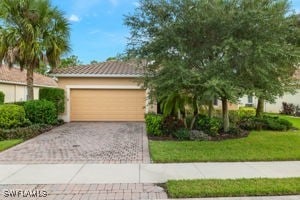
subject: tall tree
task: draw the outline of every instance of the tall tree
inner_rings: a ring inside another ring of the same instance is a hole
[[[161,92],[167,94],[168,90],[187,91],[193,93],[204,94],[213,91],[212,96],[217,96],[222,100],[223,122],[224,130],[229,131],[228,102],[236,102],[242,96],[249,93],[260,93],[268,90],[268,96],[274,97],[288,88],[280,86],[289,84],[291,75],[296,69],[295,65],[299,60],[299,52],[294,43],[290,42],[287,38],[296,36],[295,21],[293,17],[289,17],[289,5],[287,0],[216,0],[205,1],[199,0],[153,0],[141,0],[140,5],[132,15],[126,16],[125,23],[131,30],[131,37],[128,44],[128,53],[139,58],[148,60],[149,64],[145,69],[144,85],[156,91],[165,88]],[[159,73],[168,69],[171,75],[179,65],[185,73],[190,75],[177,80],[175,76],[182,77],[182,72],[172,76],[175,81],[170,86],[171,80],[167,81],[160,76],[169,77],[168,72]],[[156,99],[159,92],[153,92]],[[271,82],[265,86],[264,82]],[[164,88],[163,85],[170,85]],[[280,82],[284,80],[284,85]],[[280,87],[280,91],[275,88]]]
[[[72,66],[77,66],[82,64],[82,63],[78,58],[78,56],[72,55],[68,57],[61,58],[59,66],[61,68]]]
[[[14,64],[20,65],[21,70],[26,69],[27,71],[27,84],[28,100],[33,99],[33,70],[39,68],[40,63],[43,62],[48,64],[52,67],[57,67],[58,65],[60,56],[64,53],[70,51],[69,42],[69,34],[70,30],[68,21],[60,10],[56,7],[51,6],[49,0],[1,0],[0,5],[0,60],[4,60],[10,67]]]

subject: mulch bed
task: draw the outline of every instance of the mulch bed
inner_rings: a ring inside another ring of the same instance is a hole
[[[248,137],[248,136],[250,132],[245,130],[243,130],[241,134],[237,135],[229,134],[225,133],[221,133],[215,137],[209,136],[208,141],[220,141],[230,139],[236,139]],[[171,136],[148,136],[149,141],[150,140],[157,141],[180,141],[178,140],[170,135]],[[190,141],[192,140],[187,140]]]

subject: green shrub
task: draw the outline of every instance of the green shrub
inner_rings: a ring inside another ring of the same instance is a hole
[[[239,118],[250,117],[254,116],[256,115],[256,111],[255,108],[251,107],[240,107],[239,110],[237,110]]]
[[[220,118],[214,117],[210,118],[206,116],[200,115],[198,118],[197,125],[197,129],[198,129],[203,131],[211,136],[217,136],[220,131],[222,127],[222,122]]]
[[[57,122],[57,117],[58,117],[56,109],[54,103],[46,100],[31,100],[33,101],[28,101],[24,104],[24,108],[26,113],[27,118],[33,123],[38,124],[56,124]]]
[[[1,90],[0,92],[0,104],[3,104],[5,99],[5,95]]]
[[[222,116],[222,110],[220,109],[214,109],[212,113],[213,116],[216,117],[221,118]]]
[[[53,127],[52,125],[38,124],[34,124],[26,127],[20,127],[12,129],[0,129],[0,141],[5,140],[18,139],[22,139],[26,140],[34,137],[44,132],[51,130]]]
[[[237,136],[242,134],[242,129],[241,131],[240,127],[236,126],[230,126],[229,131],[226,133]]]
[[[261,117],[253,117],[243,118],[240,122],[240,124],[239,124],[242,129],[249,130],[272,130],[283,131],[288,130],[292,128],[292,123],[287,120],[283,119],[278,118],[280,117],[276,117],[268,116],[265,115]]]
[[[12,104],[18,105],[24,107],[24,104],[27,102],[25,101],[18,101],[20,102],[15,102]]]
[[[239,115],[238,110],[229,110],[229,120],[233,125],[234,123],[234,125],[238,123],[240,119]]]
[[[248,117],[246,118],[247,117],[243,118],[239,121],[239,126],[241,129],[248,130],[262,130],[263,124],[263,123],[258,121],[256,117]]]
[[[179,140],[189,140],[190,136],[190,131],[188,129],[182,128],[181,129],[174,131],[172,134],[173,137]]]
[[[59,88],[41,88],[39,91],[39,99],[42,100],[46,100],[50,101],[54,103],[58,114],[64,113],[65,107],[65,97],[64,90]]]
[[[163,135],[162,128],[163,117],[161,115],[153,114],[146,114],[145,118],[146,128],[147,134],[153,136],[161,136]]]
[[[263,125],[263,129],[269,130],[273,130],[284,131],[288,130],[292,128],[292,123],[287,120],[283,119],[281,119],[278,117],[267,116],[263,116],[262,120],[264,124]]]
[[[30,124],[29,120],[26,119],[26,117],[24,109],[22,106],[20,106],[12,104],[3,104],[5,105],[0,105],[0,128],[8,129],[13,128],[25,126]]]

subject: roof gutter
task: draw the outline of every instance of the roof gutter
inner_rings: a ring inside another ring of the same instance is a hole
[[[85,78],[83,77],[100,78],[129,78],[142,77],[142,75],[134,75],[118,74],[49,74],[50,76],[55,77],[81,77]]]

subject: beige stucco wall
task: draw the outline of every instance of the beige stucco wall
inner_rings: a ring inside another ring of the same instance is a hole
[[[228,109],[231,110],[237,110],[238,109],[238,105],[236,104],[230,103],[229,101],[228,105]],[[221,110],[222,108],[222,101],[220,100],[218,100],[218,104],[216,105],[214,105],[214,109]]]
[[[65,90],[66,97],[65,108],[65,113],[62,114],[61,117],[63,120],[68,121],[70,120],[69,112],[70,92],[70,88],[77,88],[82,86],[86,86],[87,88],[90,86],[93,88],[97,88],[97,86],[105,88],[106,87],[110,88],[111,87],[139,87],[138,83],[135,78],[114,78],[92,77],[78,77],[74,78],[70,77],[58,77],[58,87],[59,87]],[[145,103],[146,108],[146,112],[156,111],[156,106],[154,105],[148,105],[147,106],[148,102],[147,100]]]
[[[61,88],[66,89],[66,86],[69,85],[134,85],[134,87],[138,83],[134,81],[136,80],[132,78],[96,78],[88,77],[86,78],[58,78],[58,86]]]
[[[9,84],[5,83],[0,83],[0,91],[4,92],[5,96],[5,103],[10,103],[14,102],[25,101],[27,97],[27,87],[24,85]],[[34,87],[34,99],[38,99],[39,95],[39,87]]]

